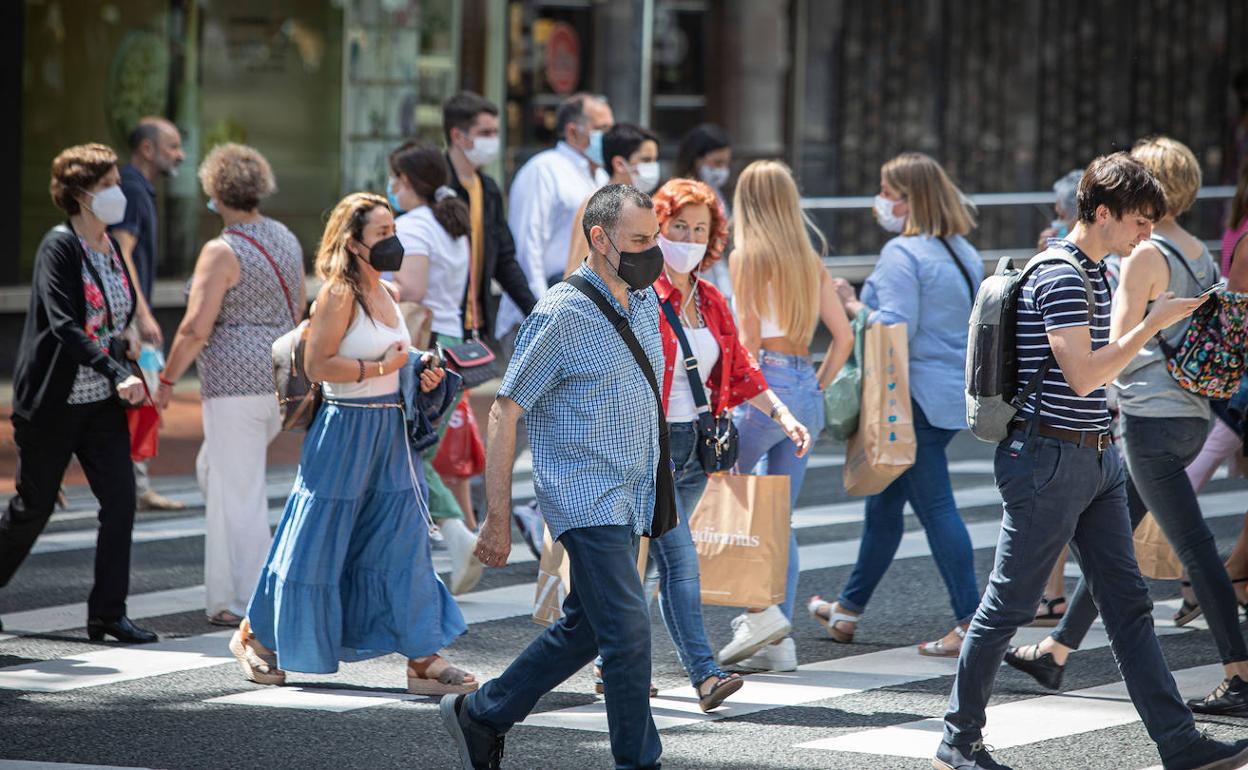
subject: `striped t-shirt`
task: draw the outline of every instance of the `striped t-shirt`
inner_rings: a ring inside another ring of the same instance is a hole
[[[1058,329],[1088,325],[1087,291],[1082,277],[1073,266],[1061,261],[1039,266],[1029,277],[1023,287],[1018,308],[1016,337],[1019,356],[1019,389],[1027,383],[1052,352],[1046,333]],[[1070,387],[1056,360],[1048,371],[1039,392],[1029,398],[1020,416],[1028,417],[1034,414],[1037,395],[1042,398],[1040,413],[1042,422],[1053,427],[1079,431],[1106,431],[1110,423],[1104,385],[1085,396],[1078,396]],[[1068,241],[1054,242],[1054,247],[1065,249],[1078,258],[1088,276],[1094,291],[1096,307],[1090,332],[1092,350],[1108,345],[1110,336],[1111,296],[1101,267]]]

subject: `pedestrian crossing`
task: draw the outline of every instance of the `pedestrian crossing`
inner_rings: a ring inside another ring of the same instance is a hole
[[[0,667],[0,691],[40,694],[45,698],[69,697],[116,685],[220,667],[228,685],[203,694],[200,704],[227,713],[319,714],[330,720],[397,709],[433,718],[437,699],[406,694],[399,683],[377,687],[348,686],[301,674],[291,686],[262,688],[243,682],[226,644],[231,631],[223,630],[140,647],[109,646]],[[794,707],[835,710],[842,699],[888,693],[953,676],[957,660],[921,657],[908,645],[802,664],[795,672],[748,675],[745,687],[716,712],[704,715],[689,684],[664,689],[650,702],[655,722],[666,737],[707,729],[716,724],[748,724],[769,712]],[[1133,724],[1139,721],[1120,681],[1057,694],[1041,694],[989,707],[987,741],[1001,750]],[[941,733],[938,708],[904,714],[929,717],[885,726],[828,729],[785,742],[784,747],[831,758],[877,755],[905,760],[930,758]],[[475,591],[457,599],[470,626],[524,617],[531,611],[535,586],[525,583]],[[4,614],[0,646],[25,636],[81,627],[86,605],[71,603]],[[565,730],[605,739],[606,717],[602,700],[532,714],[521,726],[524,731]],[[202,585],[133,594],[128,603],[133,618],[156,618],[203,609]],[[855,536],[804,543],[798,551],[802,572],[852,565],[861,543]],[[862,520],[862,500],[801,507],[794,515],[794,527],[808,531]],[[203,517],[194,515],[139,522],[134,542],[149,543],[203,536]],[[1209,519],[1242,515],[1247,501],[1243,488],[1201,494],[1202,510]],[[1220,665],[1182,667],[1174,673],[1185,697],[1205,694],[1221,680]],[[94,547],[94,531],[87,528],[46,533],[36,553],[58,553]],[[974,483],[954,490],[960,509],[1000,505],[995,485]],[[1154,612],[1158,636],[1188,635],[1208,627],[1200,620],[1180,630],[1170,622],[1179,600],[1157,601]],[[913,529],[905,533],[896,558],[900,561],[931,556],[924,531]],[[994,520],[969,523],[972,546],[981,551],[995,547],[1000,523]],[[0,770],[67,770],[104,765],[75,765],[0,759]],[[1093,650],[1109,645],[1098,621],[1080,649]],[[991,473],[991,461],[958,461],[960,474]],[[1025,627],[1015,638],[1016,644],[1038,641],[1048,630]],[[532,562],[532,556],[521,546],[513,549],[511,563]],[[822,467],[835,467],[842,458],[826,454],[815,458]],[[798,623],[797,635],[820,634],[813,623]],[[441,571],[450,570],[445,552],[434,555]],[[283,482],[273,483],[270,496],[278,497]],[[195,492],[187,489],[184,501],[195,505]],[[1072,561],[1066,572],[1075,577],[1079,571]],[[814,765],[843,767],[830,759]],[[274,523],[281,512],[274,508],[269,517]],[[1123,766],[1135,770],[1147,762]]]

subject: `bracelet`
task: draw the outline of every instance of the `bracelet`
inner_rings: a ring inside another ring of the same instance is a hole
[[[158,374],[158,380],[160,384],[167,386],[171,388],[175,386],[175,381],[172,381],[166,378],[163,373]]]
[[[385,373],[384,368],[384,361],[378,361],[378,376],[384,376]]]
[[[366,370],[364,361],[361,359],[357,359],[357,363],[359,368],[358,376],[356,381],[357,383],[362,382],[365,378]]]
[[[774,422],[782,412],[789,412],[788,408],[782,403],[778,403],[771,408],[769,416]]]

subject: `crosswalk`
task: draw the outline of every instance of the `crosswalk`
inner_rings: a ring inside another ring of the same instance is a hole
[[[230,631],[217,630],[139,647],[88,645],[64,655],[0,666],[0,691],[69,697],[178,674],[219,669],[221,684],[203,695],[201,704],[235,713],[318,713],[331,720],[377,709],[409,709],[415,714],[434,715],[437,699],[408,695],[399,687],[355,687],[304,676],[285,688],[260,688],[243,682],[226,645]],[[719,710],[703,715],[688,684],[663,689],[650,703],[656,724],[666,737],[797,706],[835,709],[838,701],[951,678],[957,661],[918,656],[912,643],[804,663],[794,672],[748,675],[746,686]],[[1120,681],[1053,694],[1041,694],[990,706],[987,740],[1001,750],[1048,740],[1109,730],[1139,721]],[[929,758],[942,728],[938,710],[919,718],[885,726],[833,731],[787,744],[789,748],[827,757],[872,755],[909,759]],[[862,520],[861,500],[804,506],[794,513],[794,527],[810,533],[799,550],[800,568],[805,574],[854,564],[860,540],[820,529]],[[534,599],[532,582],[472,591],[458,600],[470,627],[528,616]],[[6,643],[79,627],[86,612],[83,603],[67,603],[3,614],[5,633],[0,634],[0,656]],[[559,730],[601,736],[608,729],[602,700],[535,712],[520,726],[527,731]],[[134,594],[129,599],[129,614],[136,619],[166,617],[203,608],[203,586],[191,585]],[[88,502],[79,497],[59,519],[83,525],[46,533],[35,550],[36,557],[92,548],[95,543]],[[191,515],[139,522],[135,531],[135,547],[204,536],[203,515]],[[1200,496],[1202,510],[1209,519],[1242,515],[1248,503],[1244,488],[1224,488]],[[1174,674],[1185,696],[1204,695],[1222,679],[1220,665],[1181,666]],[[970,481],[954,491],[960,509],[1000,505],[1000,497],[993,484]],[[1169,620],[1179,601],[1157,601],[1154,611],[1158,636],[1197,634],[1208,628],[1200,620],[1180,630]],[[931,556],[924,531],[913,529],[905,533],[896,558],[901,561]],[[1000,523],[980,520],[967,525],[973,547],[980,552],[995,547]],[[104,765],[77,765],[7,759],[0,739],[0,770],[67,770]],[[955,473],[973,475],[991,473],[991,460],[953,462]],[[1095,650],[1108,646],[1108,638],[1098,622],[1080,649]],[[813,458],[815,468],[839,469],[843,457],[825,454]],[[1015,638],[1016,644],[1038,641],[1048,630],[1025,627]],[[174,492],[191,506],[203,505],[193,487]],[[280,498],[292,479],[274,479],[269,497]],[[519,502],[531,481],[525,468],[517,482],[516,497]],[[523,546],[512,550],[512,564],[533,562]],[[445,554],[436,554],[438,570],[450,570]],[[1078,568],[1071,562],[1066,574],[1077,577]],[[281,513],[276,506],[269,514],[273,523]],[[1144,767],[1139,761],[1126,770]]]

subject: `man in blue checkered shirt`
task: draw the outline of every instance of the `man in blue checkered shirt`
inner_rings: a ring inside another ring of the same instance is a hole
[[[657,297],[650,286],[662,270],[662,256],[656,244],[658,225],[649,197],[628,185],[610,185],[597,191],[587,203],[582,223],[591,254],[577,272],[626,320],[649,359],[652,372],[644,372],[626,344],[593,300],[566,282],[549,289],[520,328],[515,350],[489,418],[486,478],[488,512],[475,553],[487,566],[502,567],[509,553],[512,467],[518,420],[524,416],[532,449],[536,495],[552,537],[565,546],[571,566],[571,588],[560,620],[545,631],[499,676],[469,695],[447,695],[442,703],[442,717],[457,745],[463,768],[496,768],[502,756],[502,735],[527,716],[539,698],[601,654],[611,743],[616,768],[658,768],[661,744],[649,709],[650,655],[649,615],[636,568],[636,538],[650,527],[655,497],[655,475],[659,456],[658,409],[650,377],[664,370]]]

